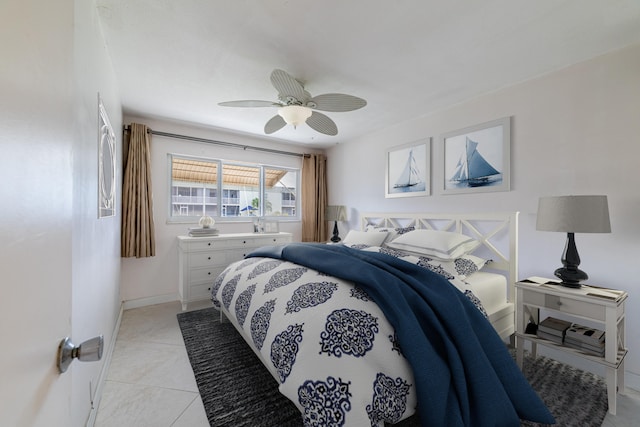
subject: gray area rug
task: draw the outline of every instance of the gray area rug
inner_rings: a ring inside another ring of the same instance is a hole
[[[302,427],[301,416],[295,405],[279,393],[277,383],[230,323],[220,323],[218,310],[211,308],[189,312],[179,313],[177,317],[202,400],[211,426],[258,427]],[[531,358],[527,357],[525,361],[524,372],[531,385],[541,397],[556,419],[558,427],[601,427],[608,408],[605,382],[601,378],[594,375],[544,357]],[[397,424],[402,427],[420,426],[416,416]],[[523,421],[522,426],[532,427],[541,425]]]

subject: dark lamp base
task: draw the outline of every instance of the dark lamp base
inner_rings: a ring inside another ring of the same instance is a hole
[[[580,288],[581,286],[580,281],[587,280],[588,276],[585,272],[576,268],[569,268],[563,267],[555,270],[554,275],[563,281],[562,282],[561,285],[566,287],[575,288]]]
[[[341,237],[340,239],[339,234],[337,223],[337,221],[334,222],[333,235],[331,239],[330,239],[333,243],[337,243],[341,241]]]
[[[563,267],[555,270],[554,275],[562,280],[562,285],[566,287],[575,288],[580,288],[581,286],[580,281],[588,279],[588,275],[579,269],[580,259],[575,243],[574,232],[567,232],[567,239],[561,260]]]

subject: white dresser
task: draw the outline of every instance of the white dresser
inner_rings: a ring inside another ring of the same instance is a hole
[[[179,286],[179,293],[183,311],[186,310],[188,303],[200,300],[209,299],[211,286],[220,273],[231,263],[242,259],[254,249],[264,246],[283,244],[293,241],[291,233],[280,232],[263,234],[255,233],[221,234],[217,236],[203,237],[178,236]]]

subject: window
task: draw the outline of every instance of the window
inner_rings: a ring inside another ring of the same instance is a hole
[[[284,170],[273,168],[265,168],[265,172],[267,185],[265,191],[266,208],[267,215],[284,216],[296,216],[296,204],[297,174],[291,174]],[[280,185],[268,185],[277,181]]]
[[[169,155],[170,185],[171,190],[170,207],[170,221],[183,222],[191,222],[206,214],[213,217],[231,220],[259,216],[298,219],[298,209],[299,170],[274,166],[241,163],[173,155]]]

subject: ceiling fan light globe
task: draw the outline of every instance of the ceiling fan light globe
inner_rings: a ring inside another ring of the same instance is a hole
[[[278,109],[278,114],[284,119],[287,124],[291,124],[295,127],[302,123],[305,123],[307,119],[311,116],[312,112],[310,108],[304,106],[298,105],[288,105]]]

